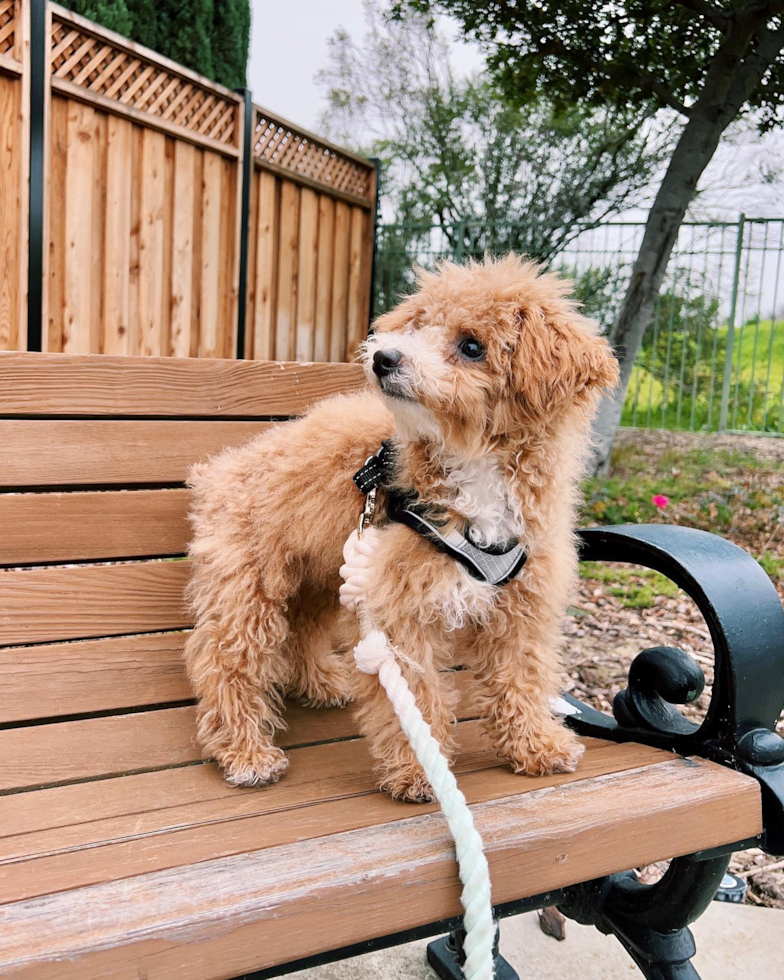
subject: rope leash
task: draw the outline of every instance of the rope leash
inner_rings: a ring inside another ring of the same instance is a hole
[[[361,639],[354,651],[356,666],[366,674],[377,674],[405,734],[430,784],[445,817],[454,840],[460,880],[463,886],[461,897],[464,913],[465,940],[463,946],[466,958],[463,968],[465,980],[492,980],[494,972],[493,946],[495,935],[491,901],[489,869],[481,838],[474,825],[472,814],[441,749],[419,709],[398,662],[399,657],[416,669],[422,670],[392,646],[383,632],[377,629],[362,598],[377,541],[377,533],[374,527],[366,527],[372,520],[375,491],[368,495],[358,529],[351,534],[344,548],[344,564],[340,571],[345,583],[341,588],[341,602],[357,612]]]

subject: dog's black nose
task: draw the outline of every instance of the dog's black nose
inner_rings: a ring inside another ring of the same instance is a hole
[[[379,350],[374,353],[373,360],[373,372],[380,378],[384,377],[392,373],[401,364],[403,357],[400,351],[393,349],[388,350]]]

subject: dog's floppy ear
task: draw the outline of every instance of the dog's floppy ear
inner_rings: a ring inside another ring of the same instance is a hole
[[[607,341],[596,333],[595,324],[577,313],[545,315],[541,310],[520,311],[518,340],[511,359],[510,380],[516,406],[521,418],[531,422],[550,417],[574,403],[591,400],[587,395],[600,389],[612,389],[618,382],[618,364]]]
[[[593,322],[578,314],[568,320],[563,319],[553,324],[554,333],[561,335],[561,341],[556,343],[559,348],[564,371],[568,379],[567,383],[573,394],[578,394],[582,391],[597,388],[611,390],[619,383],[619,365],[607,340],[596,333],[596,328]]]

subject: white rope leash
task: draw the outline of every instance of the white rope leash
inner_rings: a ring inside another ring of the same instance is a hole
[[[454,839],[460,879],[463,885],[461,900],[464,910],[464,950],[466,958],[463,969],[465,980],[492,980],[494,969],[493,947],[495,932],[492,911],[489,870],[481,838],[474,825],[472,815],[439,744],[417,706],[413,695],[400,669],[398,656],[420,669],[392,647],[384,633],[374,627],[371,615],[362,602],[369,570],[378,540],[376,528],[368,527],[361,538],[354,530],[344,546],[344,564],[340,571],[345,583],[341,587],[341,603],[357,612],[361,638],[354,651],[356,666],[364,673],[377,674],[414,752],[436,796]]]

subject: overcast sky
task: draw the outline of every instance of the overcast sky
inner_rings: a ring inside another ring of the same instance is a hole
[[[248,70],[248,84],[257,103],[306,128],[314,129],[325,106],[319,90],[314,81],[314,74],[327,63],[327,40],[338,27],[343,27],[359,42],[365,33],[361,0],[251,0],[253,16],[250,60]],[[462,43],[455,46],[453,62],[458,71],[476,70],[481,66],[481,58],[476,47]],[[454,36],[456,31],[453,26],[449,32]]]

